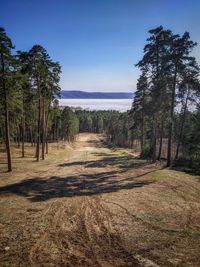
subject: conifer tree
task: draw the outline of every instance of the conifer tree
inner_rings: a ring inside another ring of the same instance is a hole
[[[174,119],[174,112],[176,97],[176,90],[179,77],[179,76],[184,69],[188,66],[192,67],[193,65],[196,69],[195,58],[190,56],[190,54],[193,49],[197,44],[191,40],[190,41],[190,36],[188,32],[185,32],[181,37],[178,35],[173,35],[173,37],[170,42],[169,59],[170,72],[172,73],[172,82],[170,86],[171,99],[170,108],[169,130],[168,143],[167,162],[167,166],[171,166],[172,162],[172,143]]]
[[[13,65],[13,60],[14,60],[12,55],[11,52],[14,47],[11,40],[7,35],[4,29],[0,27],[0,94],[1,104],[4,110],[4,115],[5,139],[6,149],[7,155],[7,159],[8,171],[12,171],[12,162],[11,158],[10,141],[10,127],[9,122],[10,124],[9,111],[9,98],[11,94],[11,85],[10,87],[12,77]]]

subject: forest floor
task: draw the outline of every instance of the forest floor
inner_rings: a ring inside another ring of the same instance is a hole
[[[20,266],[92,267],[124,267],[128,266],[137,267],[169,266],[200,267],[200,177],[173,170],[165,169],[161,166],[137,159],[122,149],[109,148],[102,141],[102,136],[93,134],[80,134],[76,143],[72,146],[62,143],[58,149],[56,144],[50,145],[51,153],[45,161],[37,163],[33,161],[31,148],[28,149],[28,157],[21,159],[16,148],[14,162],[15,167],[12,174],[5,172],[5,165],[0,154],[0,266]]]

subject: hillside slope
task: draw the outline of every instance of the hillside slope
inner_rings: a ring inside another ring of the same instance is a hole
[[[170,266],[195,267],[199,266],[200,221],[200,177],[166,169],[162,169],[162,165],[154,165],[135,158],[122,149],[113,149],[106,147],[101,140],[103,136],[92,134],[80,134],[79,138],[73,147],[65,143],[55,144],[50,144],[51,154],[45,161],[37,163],[33,161],[34,151],[29,151],[30,158],[21,159],[19,153],[14,159],[16,168],[12,174],[0,171],[0,205],[1,209],[0,224],[0,266],[35,266],[104,267],[142,267]]]
[[[93,92],[77,91],[73,90],[69,91],[62,90],[61,93],[61,98],[72,99],[132,99],[133,97],[133,93],[128,93],[118,92],[112,93],[114,92]]]

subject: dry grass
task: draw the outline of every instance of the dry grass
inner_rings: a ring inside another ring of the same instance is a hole
[[[175,266],[196,267],[200,266],[199,258],[200,228],[200,192],[199,177],[166,169],[159,165],[148,164],[144,161],[137,160],[122,150],[113,150],[103,146],[100,140],[101,136],[90,134],[82,134],[74,147],[63,144],[58,149],[56,144],[51,144],[51,152],[45,161],[38,163],[34,162],[32,147],[28,147],[27,152],[28,158],[22,159],[16,147],[13,152],[15,164],[14,172],[8,175],[2,167],[0,174],[0,204],[1,208],[0,227],[0,266],[64,266],[87,267],[100,266],[104,267],[141,266]]]

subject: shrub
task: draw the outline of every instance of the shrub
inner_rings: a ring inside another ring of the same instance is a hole
[[[151,157],[151,148],[149,144],[145,144],[142,149],[140,156],[142,159],[146,159]]]

